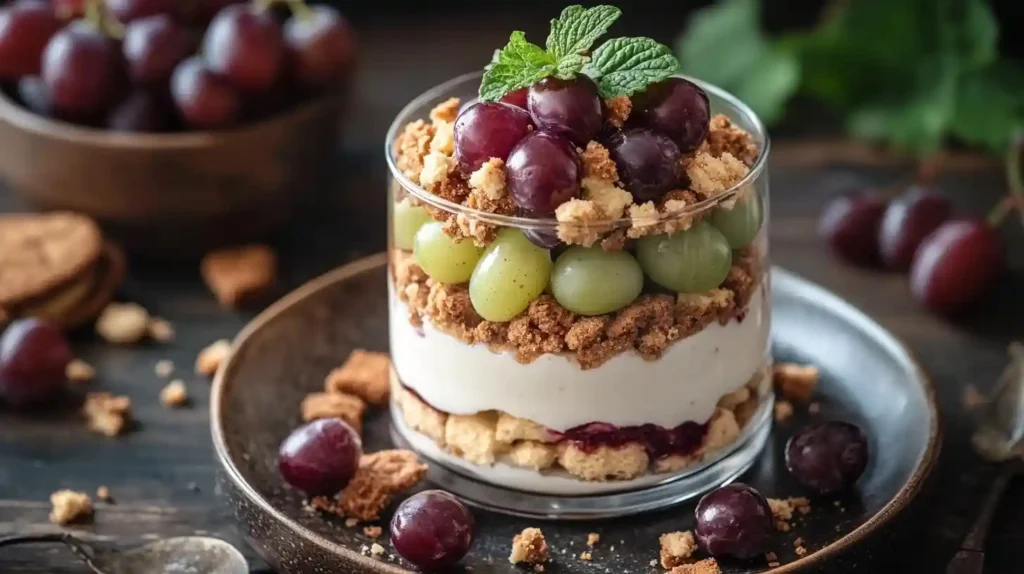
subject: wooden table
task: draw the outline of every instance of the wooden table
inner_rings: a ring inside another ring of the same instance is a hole
[[[121,295],[174,322],[179,336],[175,344],[116,347],[98,342],[87,333],[74,339],[76,352],[99,368],[99,378],[91,386],[132,396],[139,429],[121,438],[109,439],[86,432],[72,409],[30,418],[0,411],[0,535],[50,530],[48,495],[62,486],[92,493],[103,484],[111,489],[117,504],[101,505],[92,524],[74,529],[80,534],[128,545],[163,536],[205,534],[224,537],[242,546],[227,515],[217,507],[208,424],[208,383],[191,373],[196,352],[215,339],[232,336],[252,315],[222,310],[202,285],[195,267],[155,268],[135,265]],[[818,213],[829,195],[851,188],[885,184],[906,175],[908,166],[839,148],[778,139],[772,166],[772,254],[775,262],[828,287],[860,307],[908,343],[937,383],[945,428],[943,453],[926,490],[894,529],[829,566],[829,571],[884,572],[895,571],[938,572],[954,553],[994,475],[995,468],[981,462],[969,449],[972,419],[960,402],[966,384],[988,390],[1004,365],[1006,343],[1024,335],[1024,251],[1019,228],[1007,229],[1014,270],[973,316],[955,325],[923,313],[911,299],[904,276],[847,268],[830,258],[814,235]],[[449,16],[424,24],[449,41],[422,50],[408,44],[409,28],[371,20],[362,30],[363,59],[353,106],[345,122],[347,138],[331,183],[311,196],[305,213],[277,242],[282,260],[281,292],[353,258],[380,250],[384,247],[384,164],[381,152],[383,132],[399,108],[429,85],[479,66],[482,55],[507,39],[507,18],[468,22]],[[956,160],[938,181],[964,214],[983,215],[1005,187],[996,165]],[[1017,487],[1002,506],[990,543],[988,572],[1013,572],[1024,560],[1024,488]],[[0,551],[0,572],[85,573],[62,548],[30,547]],[[193,399],[192,408],[170,411],[159,405],[158,394],[164,383],[152,370],[158,359],[173,360]],[[11,194],[0,191],[0,212],[24,208]],[[678,26],[671,22],[647,33],[667,40]],[[525,28],[535,36],[548,16],[530,16]]]

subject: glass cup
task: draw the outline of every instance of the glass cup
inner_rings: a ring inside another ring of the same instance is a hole
[[[757,144],[740,181],[711,195],[679,195],[681,201],[605,219],[534,217],[474,208],[487,203],[451,200],[479,190],[453,182],[450,192],[432,193],[419,184],[417,163],[404,156],[397,143],[409,123],[422,119],[420,139],[404,137],[404,144],[426,150],[443,124],[429,129],[431,110],[454,96],[464,107],[474,100],[481,75],[472,73],[443,83],[415,99],[398,115],[388,132],[385,151],[389,169],[389,282],[393,438],[432,462],[430,479],[472,503],[507,513],[552,518],[613,516],[657,508],[691,498],[738,476],[752,464],[769,434],[774,397],[770,380],[767,133],[754,113],[730,93],[692,79],[708,94],[713,114],[723,114]],[[714,131],[701,151],[714,155],[729,144],[729,131]]]

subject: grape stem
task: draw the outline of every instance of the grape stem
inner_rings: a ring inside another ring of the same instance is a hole
[[[98,31],[112,38],[119,40],[123,39],[125,30],[122,24],[109,16],[104,0],[87,0],[84,7],[84,12],[83,19]]]
[[[301,20],[307,20],[312,17],[313,12],[306,3],[305,0],[285,0],[291,10],[293,16]]]
[[[1016,207],[1022,224],[1024,226],[1024,173],[1022,173],[1024,161],[1024,131],[1018,131],[1012,139],[1007,150],[1005,160],[1006,174],[1012,202]]]

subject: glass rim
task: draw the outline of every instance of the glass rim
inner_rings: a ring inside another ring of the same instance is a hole
[[[394,151],[394,144],[400,132],[408,121],[414,121],[409,116],[417,109],[434,99],[438,99],[467,81],[482,78],[483,70],[460,75],[438,84],[419,95],[401,109],[389,128],[385,140],[385,157],[391,175],[404,189],[418,200],[455,215],[464,215],[472,220],[501,226],[540,230],[553,230],[559,228],[603,228],[618,229],[632,226],[633,221],[630,217],[623,217],[581,222],[573,221],[561,222],[553,217],[526,217],[519,215],[504,215],[480,210],[447,200],[428,191],[405,175],[397,166]],[[752,109],[731,93],[717,86],[683,74],[673,75],[696,84],[711,96],[721,100],[734,109],[753,127],[752,136],[761,144],[758,155],[746,176],[723,192],[715,196],[675,210],[660,213],[645,224],[674,220],[698,215],[720,204],[737,198],[743,189],[757,179],[765,169],[770,150],[770,139],[762,121]]]

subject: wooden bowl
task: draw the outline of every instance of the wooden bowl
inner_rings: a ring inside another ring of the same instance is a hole
[[[114,133],[49,119],[28,111],[0,91],[0,177],[36,208],[73,210],[92,216],[133,255],[161,258],[191,258],[217,246],[260,238],[287,222],[301,194],[315,185],[327,166],[339,135],[339,116],[344,88],[338,88],[271,118],[226,131],[155,134]]]

